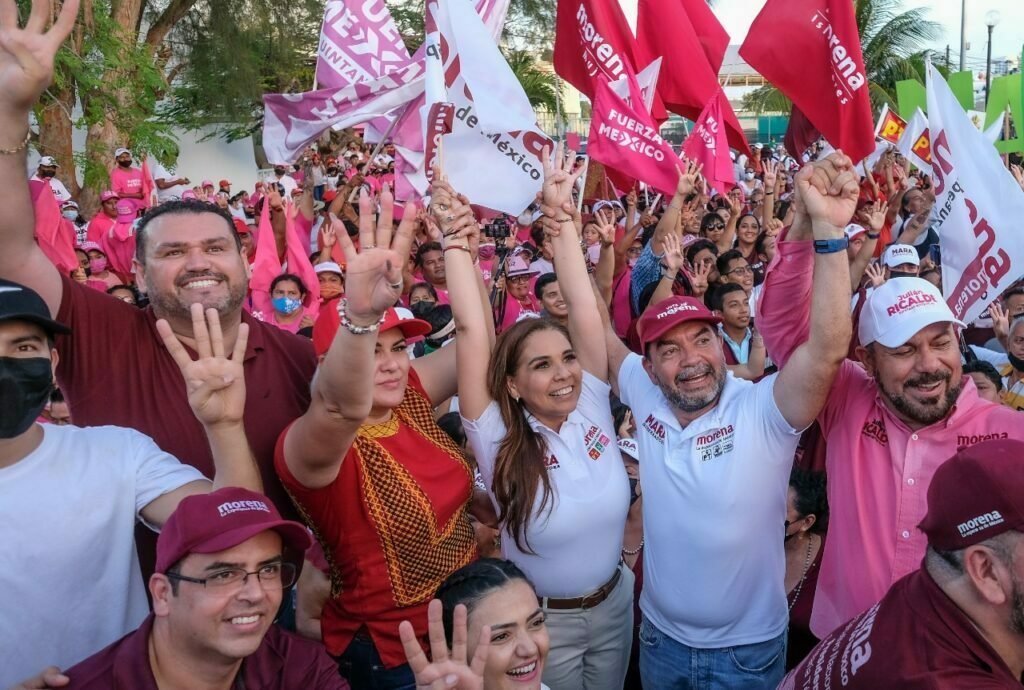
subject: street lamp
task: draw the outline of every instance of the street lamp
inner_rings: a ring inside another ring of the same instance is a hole
[[[986,67],[985,103],[988,104],[991,79],[992,34],[994,27],[1000,22],[1000,12],[994,9],[987,12],[985,16],[985,22],[988,32],[988,39]]]

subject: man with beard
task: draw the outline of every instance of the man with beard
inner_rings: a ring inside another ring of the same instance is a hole
[[[961,451],[937,469],[927,493],[927,513],[918,527],[928,540],[922,567],[896,582],[879,602],[825,638],[780,685],[780,690],[814,687],[822,690],[896,688],[903,690],[1019,688],[1024,665],[1024,573],[1024,443],[1016,441],[986,441]]]
[[[53,267],[33,238],[33,214],[28,187],[24,149],[17,151],[28,127],[30,110],[52,77],[54,55],[74,23],[77,2],[66,2],[50,32],[41,32],[50,6],[45,0],[34,0],[27,29],[4,25],[6,40],[0,51],[0,153],[0,178],[6,182],[0,188],[0,277],[26,285],[41,295],[55,318],[75,331],[74,338],[58,336],[56,344],[61,359],[56,375],[78,426],[114,425],[137,429],[153,438],[161,449],[211,477],[215,466],[201,427],[190,409],[177,364],[163,346],[155,328],[157,319],[166,319],[177,336],[194,353],[197,345],[190,308],[195,303],[219,312],[225,350],[232,351],[242,322],[250,326],[244,365],[248,389],[243,422],[268,495],[285,515],[295,515],[273,469],[273,447],[283,428],[306,410],[310,402],[309,383],[316,365],[311,343],[252,318],[242,310],[250,271],[231,217],[211,204],[195,201],[172,201],[154,208],[139,222],[133,266],[139,288],[149,296],[150,306],[144,311],[74,282]],[[152,569],[154,540],[146,529],[139,533],[140,558],[145,575]]]
[[[831,517],[811,619],[811,629],[820,639],[879,599],[895,581],[916,569],[925,551],[925,540],[914,528],[924,515],[926,490],[937,467],[959,449],[992,438],[1024,439],[1024,425],[1016,412],[981,399],[971,378],[963,375],[956,328],[961,327],[934,285],[918,277],[891,278],[867,297],[859,322],[856,354],[863,366],[851,361],[843,362],[818,421],[827,444],[826,466]],[[804,208],[798,202],[796,218],[765,281],[757,326],[774,361],[784,366],[807,331],[810,316],[805,308],[813,291],[809,275],[813,250]]]
[[[848,306],[851,292],[844,228],[855,209],[858,191],[856,170],[848,157],[835,153],[827,166],[806,166],[796,178],[797,189],[812,216],[816,246],[811,330],[785,368],[756,384],[728,374],[722,341],[715,326],[722,321],[693,297],[671,297],[648,308],[637,324],[644,355],[630,354],[608,325],[606,335],[614,391],[636,416],[644,500],[644,584],[641,597],[640,668],[645,688],[707,687],[772,688],[783,678],[788,617],[784,583],[785,567],[782,534],[786,515],[789,475],[799,435],[813,421],[826,398],[832,380],[845,355],[851,330]],[[678,186],[685,195],[695,186],[698,171],[689,166]]]
[[[143,174],[142,170],[132,166],[133,160],[132,152],[126,148],[118,148],[115,152],[116,167],[110,172],[111,182],[111,187],[119,196],[120,200],[130,202],[136,210],[147,208],[149,204],[149,200],[145,198]]]
[[[53,156],[42,156],[36,172],[31,179],[41,181],[48,183],[55,197],[60,204],[71,200],[71,195],[65,186],[56,176],[57,169],[60,167]]]

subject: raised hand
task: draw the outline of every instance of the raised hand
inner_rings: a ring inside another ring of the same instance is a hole
[[[626,203],[627,207],[637,207],[638,197],[635,187],[627,195],[626,199]]]
[[[779,165],[776,161],[768,160],[763,163],[764,177],[763,183],[765,191],[770,191],[774,190],[776,183],[779,169]]]
[[[802,168],[795,178],[795,186],[805,208],[812,221],[828,224],[836,228],[844,228],[854,215],[859,194],[859,178],[854,165],[848,156],[836,151],[823,160]]]
[[[770,237],[777,237],[785,225],[782,220],[778,218],[772,217],[766,222],[765,229],[766,235]]]
[[[321,245],[322,249],[329,250],[337,243],[337,232],[333,226],[334,225],[326,225],[322,231]]]
[[[880,201],[875,201],[864,209],[865,214],[868,224],[874,234],[880,232],[885,223],[886,213],[885,205]]]
[[[360,247],[358,251],[337,217],[332,215],[331,221],[346,257],[346,313],[356,326],[369,326],[377,322],[386,310],[394,305],[400,297],[404,283],[402,272],[408,256],[412,238],[411,223],[401,223],[396,234],[392,232],[393,210],[393,196],[386,186],[380,197],[380,215],[375,224],[373,205],[365,191],[361,192],[359,202],[359,231]]]
[[[430,642],[432,660],[428,661],[409,621],[403,621],[398,628],[406,657],[414,674],[417,689],[442,690],[484,690],[483,674],[490,648],[490,627],[483,626],[476,650],[471,661],[467,664],[467,608],[463,605],[456,606],[453,617],[452,649],[448,650],[442,619],[442,603],[435,598],[428,606],[428,634]]]
[[[15,0],[0,0],[0,109],[16,115],[26,115],[53,78],[55,56],[60,46],[70,33],[74,25],[80,0],[66,0],[57,19],[48,32],[44,30],[50,15],[51,0],[32,0],[30,16],[22,29],[18,27],[18,12]]]
[[[545,204],[552,207],[560,207],[564,204],[572,201],[572,191],[577,180],[584,171],[584,167],[574,170],[575,155],[571,150],[563,153],[562,144],[558,143],[553,160],[549,146],[545,146],[542,151],[542,156],[544,172],[544,179],[542,187],[542,197]]]
[[[865,274],[869,279],[873,287],[877,288],[884,284],[885,281],[884,270],[881,265],[874,263],[869,263],[865,269]]]
[[[441,170],[435,167],[431,191],[430,215],[439,229],[443,239],[468,239],[473,235],[479,236],[479,227],[468,199],[454,190]]]
[[[198,360],[193,360],[166,320],[158,319],[156,326],[166,348],[179,368],[185,383],[189,403],[196,417],[206,427],[228,426],[241,423],[244,411],[246,394],[243,364],[249,331],[248,325],[244,323],[240,325],[231,357],[226,356],[223,336],[218,312],[211,308],[205,312],[199,303],[191,305],[193,331]]]
[[[1008,341],[1009,333],[1009,314],[997,300],[990,305],[989,310],[989,314],[992,318],[994,334],[999,342],[1005,345]]]
[[[614,220],[614,213],[609,209],[603,209],[595,215],[595,222],[602,246],[609,246],[615,243],[616,226]]]
[[[709,288],[709,276],[713,266],[710,262],[696,265],[692,273],[688,273],[692,291],[694,297],[701,297],[706,293]]]
[[[696,189],[701,175],[702,165],[685,158],[683,160],[684,168],[676,164],[676,169],[679,176],[676,193],[681,198],[687,196]]]
[[[1020,166],[1016,164],[1011,164],[1010,169],[1013,176],[1023,191],[1024,189],[1024,169]]]

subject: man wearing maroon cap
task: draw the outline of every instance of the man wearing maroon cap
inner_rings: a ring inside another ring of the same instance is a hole
[[[702,687],[773,688],[783,676],[788,618],[784,584],[785,558],[782,542],[790,470],[799,435],[818,413],[846,350],[851,329],[849,310],[850,284],[844,228],[855,209],[858,191],[856,171],[848,157],[833,153],[829,166],[807,165],[796,178],[796,195],[812,216],[817,248],[813,271],[812,326],[806,340],[781,372],[754,384],[728,374],[722,341],[715,326],[721,321],[694,297],[672,297],[648,308],[637,323],[644,356],[629,353],[608,326],[606,333],[614,389],[636,417],[644,498],[644,586],[641,596],[640,663],[643,686],[654,688]]]
[[[67,689],[80,690],[188,688],[197,690],[239,688],[287,690],[338,690],[348,688],[322,646],[271,625],[287,588],[295,582],[296,571],[311,540],[302,524],[283,520],[271,502],[262,495],[242,489],[227,488],[183,500],[167,522],[157,543],[157,572],[148,581],[154,610],[138,629],[66,671]]]
[[[895,583],[879,602],[826,637],[780,685],[780,690],[814,687],[820,690],[894,688],[903,690],[1020,688],[1024,664],[1024,483],[1024,441],[1000,440],[980,443],[962,450],[937,468],[927,492],[927,513],[919,526],[928,544],[922,567]]]
[[[201,427],[190,410],[177,366],[160,342],[154,324],[163,317],[188,349],[198,345],[190,310],[194,303],[218,310],[227,352],[233,350],[242,323],[251,329],[243,364],[250,387],[243,422],[269,498],[287,515],[295,514],[272,468],[274,444],[282,429],[307,409],[315,360],[310,342],[252,318],[243,309],[250,271],[230,215],[213,205],[196,201],[170,201],[154,208],[138,222],[134,268],[139,287],[149,297],[150,308],[141,310],[63,277],[35,243],[32,205],[28,192],[25,155],[18,145],[28,128],[29,111],[53,76],[53,58],[73,25],[77,4],[68,2],[48,32],[41,31],[46,22],[29,21],[24,29],[9,25],[0,57],[0,150],[18,150],[14,155],[0,155],[0,205],[6,222],[0,223],[0,276],[30,287],[42,296],[53,316],[73,329],[75,338],[58,337],[56,344],[61,357],[56,376],[77,423],[85,426],[114,425],[137,429],[154,439],[160,448],[212,477],[213,461]],[[137,537],[144,574],[153,568],[153,537],[144,530]],[[44,0],[32,0],[33,17],[42,17],[50,5]],[[284,228],[284,211],[272,210],[271,222]],[[11,46],[35,45],[17,55]]]

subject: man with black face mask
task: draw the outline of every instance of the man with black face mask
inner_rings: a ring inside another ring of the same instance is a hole
[[[150,438],[134,430],[111,426],[88,427],[41,425],[35,421],[51,397],[58,357],[53,338],[71,331],[50,317],[46,303],[36,292],[16,283],[0,279],[0,502],[4,517],[0,522],[0,540],[6,555],[0,563],[0,609],[9,615],[18,610],[30,624],[0,626],[0,687],[5,688],[51,664],[67,668],[134,629],[148,614],[147,600],[134,545],[134,527],[137,519],[158,530],[183,498],[224,486],[238,486],[262,492],[262,484],[241,422],[246,397],[242,362],[248,332],[241,334],[230,359],[224,353],[219,319],[211,309],[206,344],[199,347],[199,361],[193,361],[165,321],[156,327],[180,369],[193,411],[203,426],[217,467],[212,485],[198,470],[161,451]],[[193,315],[206,331],[202,310],[196,304]]]
[[[898,244],[893,244],[886,248],[882,256],[882,262],[885,267],[885,279],[917,277],[920,270],[920,261],[917,250],[912,245]]]
[[[57,162],[52,156],[42,156],[36,172],[31,179],[34,180],[47,182],[50,186],[57,201],[62,204],[67,201],[71,200],[72,196],[63,183],[55,176],[59,166]]]
[[[283,198],[287,199],[291,198],[292,192],[298,187],[298,183],[292,176],[288,174],[288,166],[281,163],[274,164],[274,171],[277,183],[281,184],[284,188]]]
[[[111,184],[111,189],[116,192],[122,201],[127,200],[135,206],[136,210],[149,207],[149,200],[145,198],[144,185],[144,177],[141,169],[133,166],[132,152],[126,148],[118,148],[115,152],[116,167],[110,172]]]

